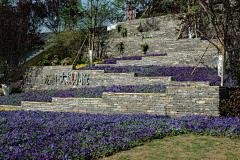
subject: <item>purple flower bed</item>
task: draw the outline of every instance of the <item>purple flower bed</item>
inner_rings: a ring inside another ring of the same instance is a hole
[[[168,53],[164,53],[160,54],[153,54],[141,56],[136,56],[128,57],[114,58],[110,58],[106,59],[103,63],[100,64],[116,64],[117,62],[117,60],[141,60],[143,56],[144,57],[159,56],[166,56],[167,54]]]
[[[215,86],[220,86],[221,82],[221,78],[217,76],[217,68],[211,68],[197,67],[193,75],[191,77],[191,74],[195,67],[179,67],[163,66],[159,66],[149,65],[147,66],[119,66],[115,67],[107,66],[96,66],[90,67],[92,66],[86,66],[82,68],[76,69],[79,70],[104,70],[105,73],[127,73],[134,72],[136,73],[138,77],[149,77],[168,76],[172,76],[175,81],[209,81]],[[228,87],[232,87],[236,86],[236,81],[231,79],[232,73],[233,72],[230,72],[224,75],[224,86]]]
[[[150,141],[154,139],[160,139],[166,136],[171,135],[189,134],[219,136],[225,136],[229,138],[240,138],[240,118],[236,117],[229,117],[227,118],[219,116],[192,115],[179,118],[166,116],[141,114],[134,114],[130,115],[116,114],[111,115],[62,112],[25,111],[22,110],[18,111],[0,111],[0,157],[3,159],[54,159],[58,160],[67,159],[95,159],[103,156],[108,156],[120,151],[129,149],[139,145],[146,141]]]
[[[52,97],[56,97],[65,98],[69,97],[82,98],[101,98],[103,92],[127,93],[165,93],[166,91],[166,86],[165,86],[161,84],[155,84],[151,85],[149,84],[145,85],[129,85],[123,86],[119,85],[105,86],[94,87],[88,88],[74,88],[66,90],[58,90],[54,89],[50,90],[42,90],[30,91],[25,93],[15,94],[11,94],[7,96],[2,96],[0,99],[0,105],[6,105],[21,106],[21,101],[25,101],[44,102],[52,102]],[[167,85],[169,86],[173,86],[178,87],[183,86],[185,85]]]

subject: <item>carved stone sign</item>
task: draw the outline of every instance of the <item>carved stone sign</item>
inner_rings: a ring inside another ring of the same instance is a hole
[[[67,76],[66,74],[65,76],[63,71],[61,75],[60,74],[58,79],[57,76],[58,75],[46,75],[44,82],[44,84],[51,85],[55,85],[58,83],[56,82],[64,83],[64,85],[78,85],[78,81],[79,82],[83,85],[89,85],[88,81],[89,77],[89,74],[81,73],[81,77],[79,72],[75,74],[72,72],[67,72]],[[67,77],[67,79],[64,78]],[[50,80],[49,78],[50,76]]]

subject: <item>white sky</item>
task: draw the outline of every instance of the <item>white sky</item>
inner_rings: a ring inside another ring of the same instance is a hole
[[[40,33],[46,32],[50,32],[50,30],[46,27],[43,25],[41,28],[41,32]],[[12,2],[13,6],[17,5],[17,1],[20,1],[18,0],[10,0],[8,1]],[[84,7],[88,1],[89,0],[81,0],[83,4]],[[111,23],[107,22],[103,24],[107,26],[111,25]],[[35,2],[35,0],[32,1]],[[45,0],[40,0],[43,1]],[[110,0],[113,1],[115,0]]]

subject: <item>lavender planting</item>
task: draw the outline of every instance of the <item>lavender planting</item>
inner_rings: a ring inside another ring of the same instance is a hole
[[[141,114],[124,115],[122,114],[107,115],[99,114],[91,114],[64,112],[56,112],[26,111],[20,110],[18,111],[0,111],[0,157],[3,159],[85,159],[95,159],[105,156],[109,156],[117,152],[130,149],[141,144],[146,141],[150,141],[154,139],[160,139],[166,136],[171,135],[189,134],[219,136],[224,136],[230,138],[240,138],[240,118],[236,117],[229,117],[227,118],[219,116],[191,115],[179,118],[166,116]]]
[[[92,66],[86,66],[82,68],[76,69],[79,70],[104,70],[105,73],[128,73],[132,72],[136,73],[138,77],[151,77],[168,76],[172,76],[175,82],[176,81],[210,81],[211,84],[215,86],[220,86],[221,82],[221,77],[219,77],[217,72],[217,68],[213,68],[197,67],[193,75],[191,75],[191,74],[195,67],[181,67],[161,66],[150,65],[144,66],[134,66],[128,65],[130,66],[119,66],[115,67],[111,66],[96,66],[90,67]],[[224,86],[228,87],[232,87],[236,86],[236,81],[231,78],[233,74],[232,74],[231,70],[230,72],[224,75]]]
[[[110,58],[106,59],[103,63],[100,64],[116,64],[117,62],[117,60],[141,60],[143,56],[144,57],[161,56],[166,56],[167,54],[168,53],[163,53],[161,54],[153,54],[141,56],[136,56],[128,57],[114,58]]]
[[[25,93],[15,94],[11,94],[7,96],[2,96],[0,99],[0,105],[6,105],[21,106],[21,101],[25,101],[44,102],[52,102],[52,97],[67,98],[67,97],[84,98],[102,98],[102,93],[105,92],[126,93],[165,93],[166,91],[166,86],[159,84],[149,85],[151,84],[145,85],[128,85],[124,86],[118,85],[106,86],[102,86],[87,88],[75,88],[64,90],[58,90],[54,89],[50,90],[42,90],[30,91]],[[185,85],[167,85],[170,86],[179,87]]]

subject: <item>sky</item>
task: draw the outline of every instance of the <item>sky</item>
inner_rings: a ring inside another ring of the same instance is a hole
[[[40,27],[40,31],[41,29],[40,33],[47,32],[51,32],[51,30],[50,30],[44,25]],[[14,5],[12,6],[16,6],[17,5],[17,1],[20,1],[18,0],[8,0]],[[86,3],[89,1],[87,0],[81,0],[83,4],[83,6],[86,6]],[[109,22],[107,22],[102,25],[107,26],[111,25],[111,23]],[[33,0],[33,4],[35,1]],[[41,0],[42,2],[45,0]],[[113,1],[115,0],[110,0]]]

